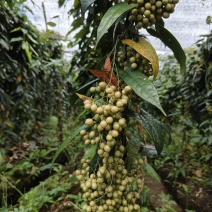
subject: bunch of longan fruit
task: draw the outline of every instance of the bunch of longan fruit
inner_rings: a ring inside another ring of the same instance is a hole
[[[80,131],[82,138],[86,145],[97,145],[95,160],[81,159],[81,168],[75,171],[75,174],[80,182],[81,187],[83,192],[82,196],[86,203],[83,207],[83,211],[88,212],[94,211],[95,212],[121,212],[140,211],[139,198],[140,200],[140,193],[143,187],[143,180],[141,168],[141,164],[143,164],[143,160],[135,157],[130,157],[130,163],[127,163],[127,157],[129,159],[127,148],[126,136],[127,120],[124,113],[127,105],[133,95],[133,91],[131,87],[126,85],[119,87],[104,82],[100,82],[97,87],[91,87],[90,90],[93,93],[92,98],[87,98],[84,102],[84,108],[90,112],[93,116],[84,120],[89,129]]]
[[[137,29],[146,28],[149,26],[150,26],[155,23],[162,18],[169,18],[170,14],[174,12],[176,4],[180,1],[178,0],[126,0],[129,4],[132,3],[137,3],[138,5],[137,7],[131,10],[131,13],[128,19],[131,22],[137,23],[136,24]]]
[[[117,60],[119,65],[125,70],[138,70],[140,71],[147,76],[149,76],[153,75],[152,67],[150,62],[140,54],[133,49],[132,47],[128,46],[125,48],[121,47],[123,48],[117,53]]]

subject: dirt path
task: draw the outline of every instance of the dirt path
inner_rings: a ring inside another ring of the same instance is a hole
[[[144,182],[144,183],[149,189],[149,194],[151,198],[150,201],[151,206],[154,208],[160,207],[164,204],[163,203],[161,195],[162,192],[166,194],[168,194],[168,190],[167,189],[163,184],[158,182],[151,177],[150,176],[146,176]],[[177,212],[183,212],[183,210],[170,196],[170,199],[176,203],[171,207]]]

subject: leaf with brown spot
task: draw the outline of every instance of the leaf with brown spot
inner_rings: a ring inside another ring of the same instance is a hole
[[[148,60],[150,61],[152,66],[154,78],[156,78],[157,74],[158,74],[159,64],[158,57],[156,52],[154,48],[147,40],[143,38],[139,38],[139,42],[138,43],[132,40],[128,39],[122,40],[123,43],[129,45],[131,47],[140,54]]]

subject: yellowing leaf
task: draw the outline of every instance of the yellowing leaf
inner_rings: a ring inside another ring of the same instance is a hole
[[[93,99],[84,95],[82,95],[78,93],[77,94],[76,92],[77,96],[80,96],[78,97],[84,101],[87,100],[93,101],[91,100]]]
[[[140,54],[148,60],[150,61],[152,66],[154,78],[156,78],[156,77],[158,73],[159,66],[158,57],[156,52],[154,48],[146,39],[142,38],[140,38],[138,43],[132,40],[128,39],[122,40],[123,43],[129,45],[131,47]]]

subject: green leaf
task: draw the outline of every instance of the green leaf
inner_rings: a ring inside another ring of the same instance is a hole
[[[30,52],[29,47],[29,43],[27,41],[23,41],[22,44],[22,49],[24,49],[26,54],[29,61],[30,63],[32,60],[32,52]]]
[[[82,15],[84,18],[85,13],[89,6],[95,2],[95,0],[81,0],[81,3]]]
[[[4,40],[0,38],[0,42],[1,46],[7,50],[9,50],[9,44]]]
[[[137,4],[119,3],[109,8],[109,9],[105,14],[103,17],[97,30],[97,40],[96,45],[97,47],[98,43],[104,34],[107,33],[108,30],[111,26],[119,17],[120,16],[127,11],[137,6]]]
[[[94,144],[96,145],[91,145],[90,147],[85,153],[83,158],[85,159],[89,159],[89,160],[93,159],[93,158],[95,155],[97,150],[98,144]]]
[[[81,130],[85,129],[87,126],[85,125],[81,125],[83,126],[79,127],[73,132],[72,133],[59,147],[52,160],[51,165],[53,165],[55,161],[58,156],[68,145],[71,141],[72,140],[79,134]]]
[[[66,0],[58,0],[58,3],[59,7],[62,7],[64,4]]]
[[[177,39],[165,28],[161,25],[160,24],[156,24],[156,30],[152,29],[153,28],[148,28],[147,31],[153,36],[158,38],[167,46],[173,51],[174,55],[178,62],[179,62],[180,66],[182,72],[185,73],[186,69],[186,57],[185,53]]]
[[[158,182],[161,182],[160,176],[159,176],[152,166],[148,163],[146,163],[145,166],[145,168],[148,174],[154,179]]]
[[[139,121],[150,136],[154,144],[157,151],[158,156],[160,155],[163,149],[164,145],[167,140],[170,141],[171,139],[171,137],[170,132],[171,132],[170,128],[166,125],[155,119],[148,113],[141,108],[140,109],[140,114],[137,114],[132,111],[127,111],[128,116],[136,118]]]
[[[42,34],[41,37],[44,38],[55,38],[56,37],[56,33],[55,35],[54,31],[48,30]]]
[[[66,35],[67,36],[72,32],[77,29],[81,26],[82,26],[83,22],[83,21],[82,17],[80,17],[76,19],[72,22],[71,26],[71,30],[69,31],[68,32]]]
[[[21,27],[18,27],[16,28],[9,32],[14,32],[22,30],[21,29]]]
[[[15,37],[17,38],[12,38],[10,42],[12,43],[13,42],[23,41],[23,37]]]
[[[160,104],[159,97],[156,89],[153,84],[149,81],[147,77],[140,72],[138,71],[129,71],[117,70],[119,75],[124,81],[127,85],[131,86],[135,93],[146,101],[157,107],[157,108],[161,110],[164,115],[166,115],[161,105]]]
[[[38,44],[38,42],[29,34],[27,34],[27,36],[33,43]]]
[[[47,22],[47,26],[48,25],[52,27],[55,27],[56,25],[56,23],[52,22]]]

